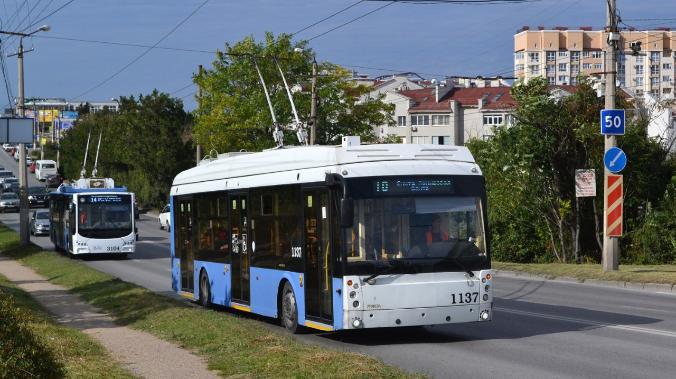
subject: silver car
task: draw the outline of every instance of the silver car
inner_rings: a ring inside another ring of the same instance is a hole
[[[50,230],[50,220],[49,211],[45,210],[37,210],[33,212],[30,223],[30,231],[31,235],[38,235],[49,234]]]
[[[0,197],[0,212],[4,212],[8,210],[14,210],[19,211],[19,198],[17,194],[10,192],[11,193],[3,193]]]

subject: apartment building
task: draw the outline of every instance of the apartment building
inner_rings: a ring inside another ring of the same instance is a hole
[[[454,86],[452,81],[424,88],[392,91],[385,93],[384,102],[395,105],[394,115],[395,126],[382,125],[375,128],[378,137],[397,136],[405,143],[452,145],[463,145],[466,141],[476,138],[488,139],[492,136],[496,127],[511,125],[511,114],[516,105],[510,94],[510,87],[474,87],[468,88]]]
[[[524,27],[514,35],[514,77],[528,81],[532,77],[546,77],[551,85],[576,85],[579,74],[600,78],[606,71],[604,50],[606,46],[607,33],[603,31],[595,31],[590,27],[581,27],[577,29],[569,29],[565,27],[557,27],[548,31],[542,26],[533,31],[528,27]],[[617,78],[619,86],[636,96],[649,93],[658,98],[674,98],[676,70],[675,60],[676,54],[676,34],[669,29],[660,30],[640,31],[631,30],[621,31],[620,47],[617,59]],[[641,42],[641,52],[635,55],[629,44]]]

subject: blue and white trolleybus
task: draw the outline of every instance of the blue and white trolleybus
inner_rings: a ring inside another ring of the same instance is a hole
[[[112,178],[90,178],[79,180],[72,184],[63,184],[54,192],[50,193],[50,219],[51,223],[50,238],[57,250],[65,251],[70,255],[85,255],[110,254],[127,256],[135,251],[136,231],[133,208],[134,202],[134,194],[130,192],[124,187],[115,187]]]
[[[487,236],[486,191],[480,169],[466,147],[405,144],[361,145],[357,137],[345,137],[342,146],[310,146],[274,149],[265,152],[224,154],[177,175],[171,188],[172,234],[172,284],[174,290],[205,305],[216,304],[279,319],[291,332],[302,326],[326,331],[349,329],[427,325],[487,321],[491,319],[493,297],[490,254]]]

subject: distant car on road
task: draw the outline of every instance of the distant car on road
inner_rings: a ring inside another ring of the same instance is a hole
[[[45,207],[49,204],[48,196],[48,192],[46,188],[42,187],[28,187],[28,194],[29,206],[34,207],[32,206]]]
[[[3,192],[8,191],[11,189],[11,185],[14,183],[17,183],[18,185],[19,181],[18,178],[12,177],[7,177],[9,178],[5,178],[2,184],[2,188],[1,188]]]
[[[35,175],[37,179],[41,181],[46,179],[49,175],[56,175],[57,171],[56,162],[52,160],[36,160],[36,166]]]
[[[33,161],[32,157],[28,156],[26,158],[26,165],[27,167],[32,165]]]
[[[10,171],[7,171],[4,170],[0,171],[0,187],[6,178],[15,178],[14,173]]]
[[[4,191],[7,192],[12,192],[17,194],[17,196],[20,192],[20,186],[19,182],[15,182],[10,184],[9,188]]]
[[[159,225],[160,223],[160,229],[165,229],[169,232],[171,228],[170,205],[166,205],[161,211],[158,217]]]
[[[33,212],[30,223],[30,231],[31,235],[36,235],[49,234],[50,228],[50,222],[49,211],[45,210],[37,210]]]
[[[45,186],[48,188],[56,188],[60,186],[63,181],[63,178],[58,174],[54,174],[52,175],[48,175],[45,180]]]
[[[0,197],[0,212],[4,213],[9,210],[13,210],[18,211],[19,209],[19,196],[15,193],[9,192],[7,193],[3,193]]]
[[[15,147],[12,144],[6,143],[2,145],[3,150],[7,152],[8,151],[13,147]]]

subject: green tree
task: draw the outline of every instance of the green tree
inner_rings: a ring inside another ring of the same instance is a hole
[[[98,176],[111,177],[120,185],[125,185],[136,194],[141,203],[154,206],[160,206],[167,202],[169,189],[176,174],[190,167],[193,163],[192,147],[189,135],[192,117],[184,111],[182,101],[166,94],[155,91],[149,95],[136,97],[121,97],[120,102],[120,109],[118,113],[107,110],[88,114],[81,118],[72,129],[67,132],[61,144],[63,172],[67,178],[78,178],[82,167],[88,135],[91,135],[86,173],[90,174],[94,164],[99,135],[101,135],[101,145],[98,161]]]
[[[276,62],[281,68],[290,86],[295,89],[293,96],[301,121],[308,123],[310,111],[310,77],[313,53],[304,41],[292,43],[290,35],[282,34],[276,37],[267,32],[265,42],[256,42],[251,36],[232,45],[226,43],[225,52],[218,52],[212,68],[201,72],[194,79],[199,88],[198,108],[195,112],[196,122],[193,132],[196,142],[203,145],[207,150],[232,151],[243,149],[254,151],[275,146],[272,136],[272,120],[262,86],[255,68],[254,61],[258,64],[270,95],[278,122],[283,125],[289,125],[293,120],[292,110]],[[349,80],[350,73],[336,64],[320,63],[317,87],[319,101],[317,120],[317,144],[337,144],[342,135],[360,135],[364,141],[376,141],[372,126],[392,123],[392,107],[377,99],[361,99],[368,89]],[[296,135],[291,132],[285,132],[285,144],[297,144]]]
[[[580,84],[570,96],[559,98],[552,97],[545,79],[540,78],[515,85],[512,94],[518,105],[515,113],[516,125],[511,128],[497,130],[492,141],[474,141],[469,144],[486,176],[489,200],[489,216],[493,233],[493,245],[496,258],[516,261],[557,260],[563,262],[590,260],[600,261],[603,195],[603,138],[599,133],[599,112],[603,105],[586,79],[580,77]],[[664,191],[674,169],[666,161],[665,149],[658,143],[648,138],[646,132],[647,124],[639,119],[630,122],[625,136],[618,138],[618,143],[627,153],[631,162],[623,173],[625,186],[625,228],[635,229],[641,208],[652,202],[656,202]],[[574,184],[575,169],[592,168],[597,172],[597,198],[576,198]],[[630,237],[623,239],[624,248],[629,245]]]

